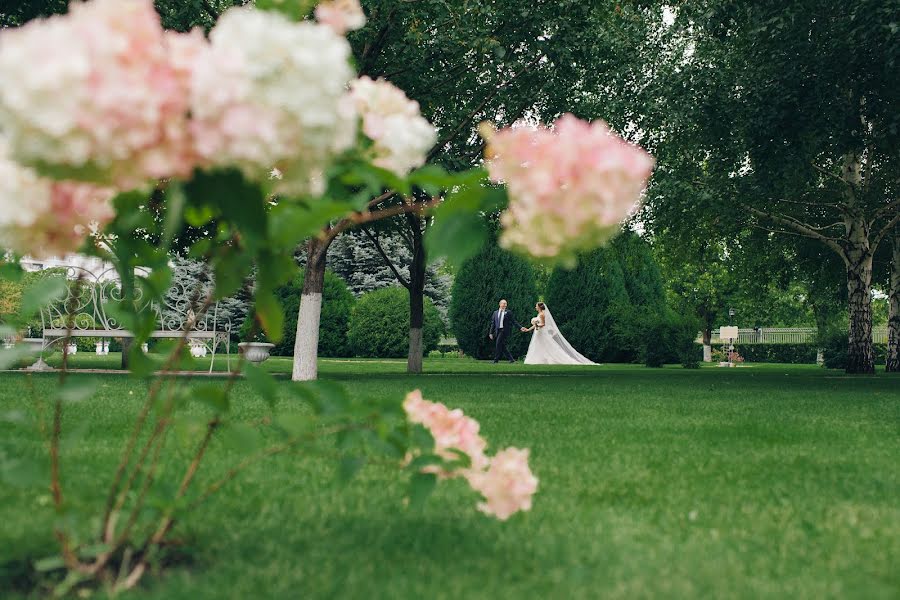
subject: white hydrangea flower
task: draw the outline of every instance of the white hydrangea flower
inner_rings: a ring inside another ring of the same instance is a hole
[[[244,7],[229,10],[220,19],[210,35],[210,48],[196,61],[191,90],[192,132],[202,163],[209,167],[237,167],[251,180],[264,181],[274,168],[283,175],[276,182],[277,192],[289,194],[321,193],[321,174],[335,155],[351,146],[355,138],[356,118],[351,105],[341,99],[353,74],[349,62],[351,50],[347,41],[325,26],[309,22],[293,23],[280,14]]]
[[[363,131],[374,143],[374,164],[391,171],[400,176],[405,176],[411,170],[424,164],[428,152],[436,142],[436,132],[433,126],[421,116],[418,103],[408,98],[403,91],[383,79],[374,80],[364,75],[351,84],[351,96],[363,121]]]

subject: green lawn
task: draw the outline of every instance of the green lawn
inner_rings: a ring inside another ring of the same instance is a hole
[[[653,370],[632,366],[558,368],[487,364],[457,359],[429,359],[424,376],[406,376],[403,361],[321,361],[322,377],[344,383],[353,395],[398,397],[419,386],[427,398],[462,408],[481,422],[483,433],[494,446],[529,446],[540,485],[533,510],[501,524],[475,511],[475,497],[459,481],[441,485],[420,513],[403,508],[404,480],[388,467],[368,467],[346,488],[336,483],[332,460],[282,455],[251,469],[177,530],[191,560],[145,579],[133,598],[724,598],[898,598],[900,588],[900,376],[850,377],[809,366],[753,365],[735,369]],[[85,436],[64,456],[64,493],[77,487],[87,500],[102,498],[121,443],[141,400],[142,386],[122,375],[78,375],[101,380],[100,395],[68,409],[64,419],[70,427],[87,426]],[[55,553],[49,495],[45,491],[2,488],[0,494],[1,597],[21,562]],[[27,407],[31,380],[37,394],[48,394],[54,375],[0,374],[0,412]],[[249,422],[267,414],[267,407],[241,382],[237,388],[236,416]],[[37,453],[41,449],[7,424],[0,424],[0,443],[15,453]],[[201,475],[211,478],[237,456],[232,450],[215,447]],[[304,411],[305,407],[283,393],[278,411]],[[277,372],[289,372],[289,361],[275,358],[265,364]]]

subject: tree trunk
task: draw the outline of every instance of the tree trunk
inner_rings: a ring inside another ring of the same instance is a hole
[[[120,338],[121,348],[121,369],[126,371],[130,369],[130,364],[129,353],[131,348],[133,344],[133,338]]]
[[[849,315],[848,350],[846,372],[850,374],[875,374],[874,348],[872,334],[871,283],[873,258],[870,248],[869,237],[865,220],[860,217],[847,219],[848,243],[845,254],[845,264],[847,268],[847,280]]]
[[[423,357],[424,353],[423,340],[424,316],[424,288],[426,273],[426,258],[421,227],[421,221],[418,216],[410,214],[408,218],[410,223],[413,241],[412,260],[409,271],[410,319],[408,365],[407,369],[409,373],[421,373],[423,368]]]
[[[321,311],[327,249],[330,243],[314,238],[307,242],[307,263],[301,295],[294,349],[292,381],[309,381],[317,379],[317,359]]]
[[[706,325],[704,325],[704,329],[702,333],[703,353],[703,362],[712,362],[711,332],[711,329]]]
[[[888,347],[887,351],[886,372],[900,372],[900,227],[892,238],[892,256],[889,291]]]

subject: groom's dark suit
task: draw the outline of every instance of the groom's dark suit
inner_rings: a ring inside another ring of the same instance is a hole
[[[507,339],[513,327],[522,328],[509,309],[502,311],[498,309],[492,314],[490,329],[490,334],[493,338],[495,342],[495,353],[494,362],[498,362],[500,358],[504,356],[511,362],[516,362],[506,346]]]

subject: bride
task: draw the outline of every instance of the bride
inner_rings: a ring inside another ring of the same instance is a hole
[[[577,352],[567,341],[558,329],[550,311],[543,302],[538,302],[535,307],[539,314],[531,320],[532,326],[522,331],[534,331],[525,360],[525,364],[578,365],[597,365]]]

